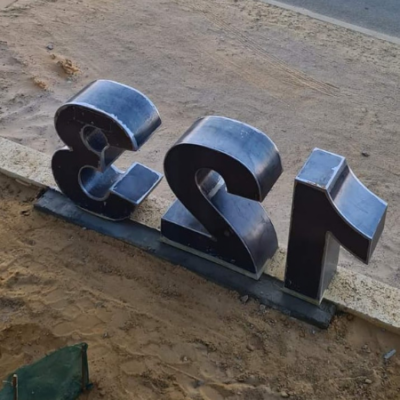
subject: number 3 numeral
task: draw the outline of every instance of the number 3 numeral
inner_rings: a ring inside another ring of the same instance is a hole
[[[64,105],[60,107],[55,116],[55,126],[60,139],[69,147],[55,152],[52,161],[52,168],[55,179],[62,192],[81,208],[106,218],[117,220],[127,219],[134,210],[147,196],[161,180],[162,175],[136,162],[125,172],[119,171],[113,164],[124,151],[137,151],[149,138],[161,123],[158,111],[148,98],[141,93],[127,86],[111,81],[100,80],[90,84]]]

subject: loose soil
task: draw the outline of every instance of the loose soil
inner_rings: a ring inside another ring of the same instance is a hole
[[[287,396],[299,400],[360,400],[397,400],[400,396],[400,357],[396,354],[386,363],[382,356],[392,349],[400,349],[400,337],[345,314],[337,316],[328,331],[322,331],[266,308],[252,301],[243,302],[238,294],[215,285],[178,266],[163,262],[128,245],[42,214],[31,208],[39,190],[28,188],[0,175],[0,380],[19,367],[43,357],[47,353],[62,346],[84,341],[89,344],[90,375],[95,388],[81,398],[91,400],[104,399],[113,400],[135,399],[206,400],[238,399],[272,400]]]

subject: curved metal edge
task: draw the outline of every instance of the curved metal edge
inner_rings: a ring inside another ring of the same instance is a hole
[[[71,98],[57,109],[54,118],[54,125],[62,112],[70,106],[79,106],[89,110],[94,111],[109,118],[119,126],[129,139],[132,146],[131,151],[138,151],[144,143],[150,138],[162,123],[160,114],[154,103],[144,94],[140,91],[127,85],[115,81],[100,79],[92,82],[83,88]],[[104,109],[96,107],[96,105],[90,103],[79,101],[75,101],[94,85],[105,83],[125,88],[138,95],[142,100],[146,102],[156,115],[156,117],[150,127],[146,127],[146,129],[151,129],[151,133],[146,136],[146,140],[138,144],[137,137],[141,132],[132,132],[130,128],[116,115]]]
[[[103,111],[90,104],[86,103],[65,103],[58,108],[54,117],[54,124],[56,124],[57,120],[62,112],[66,110],[70,107],[78,106],[90,111],[94,111],[113,120],[120,128],[124,133],[129,140],[131,147],[130,149],[125,149],[128,151],[137,151],[139,148],[136,140],[134,136],[130,130],[125,126],[121,124],[119,120],[114,118],[114,116]],[[68,146],[65,146],[70,149],[72,149]]]
[[[337,214],[344,222],[363,237],[368,240],[368,255],[367,260],[363,260],[338,241],[332,232],[329,232],[333,239],[340,243],[340,246],[344,248],[356,258],[364,263],[368,264],[383,230],[388,206],[388,203],[386,202],[365,186],[354,173],[348,165],[345,157],[319,148],[314,148],[310,155],[296,177],[294,187],[299,183],[312,187],[317,190],[323,192]],[[336,185],[338,184],[338,180],[345,171],[346,175],[345,180],[350,179],[354,180],[359,185],[360,189],[366,192],[383,206],[383,211],[372,236],[369,235],[354,224],[346,217],[337,205],[332,195],[332,191],[336,190]],[[327,184],[323,187],[315,183],[305,179],[299,178],[313,155],[315,151],[320,151],[334,156],[342,160],[334,172],[332,177]]]
[[[311,187],[324,193],[330,203],[342,220],[354,230],[358,232],[362,236],[367,239],[371,240],[371,242],[375,241],[377,235],[380,230],[376,229],[373,236],[369,236],[368,234],[361,230],[355,225],[347,218],[343,214],[336,204],[331,194],[331,192],[337,182],[337,177],[334,178],[330,184],[330,188],[323,188],[318,185],[316,185],[311,182],[300,179],[295,178],[295,184],[300,183]],[[350,178],[345,179],[353,179],[359,184],[362,189],[366,191],[378,201],[379,201],[384,208],[384,211],[376,227],[379,228],[385,219],[388,206],[388,203],[383,200],[364,185],[357,177],[346,162],[343,169],[348,168],[348,175]]]
[[[242,160],[235,158],[239,163],[246,167],[253,177],[255,182],[257,183],[258,191],[257,201],[262,202],[266,197],[283,172],[282,159],[279,150],[276,145],[269,136],[260,130],[248,124],[231,118],[220,116],[205,116],[197,119],[171,147],[166,153],[164,157],[164,174],[168,182],[168,177],[165,168],[165,161],[170,153],[175,147],[189,145],[206,148],[208,147],[202,144],[188,143],[183,142],[186,136],[190,133],[203,121],[215,119],[232,122],[238,125],[238,127],[243,126],[247,127],[250,130],[266,139],[275,152],[274,157],[277,157],[279,164],[279,171],[274,182],[268,188],[263,190],[260,180],[257,174],[254,170],[249,169],[247,165]],[[231,153],[214,148],[213,150],[222,154],[232,157]]]

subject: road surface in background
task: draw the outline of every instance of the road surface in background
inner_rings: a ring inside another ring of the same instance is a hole
[[[400,0],[386,0],[382,1],[374,0],[306,0],[280,0],[280,2],[297,7],[300,7],[316,13],[364,28],[372,30],[392,36],[400,37]]]

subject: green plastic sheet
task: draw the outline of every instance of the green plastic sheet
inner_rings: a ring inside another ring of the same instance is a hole
[[[76,400],[82,392],[90,388],[87,352],[88,345],[85,343],[75,345],[66,347],[57,350],[31,365],[23,366],[9,376],[0,393],[0,400]],[[13,384],[13,378],[16,374],[18,384],[16,389]]]

